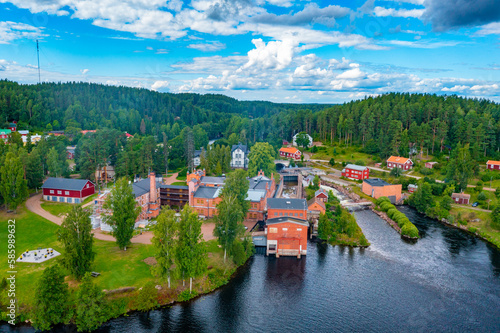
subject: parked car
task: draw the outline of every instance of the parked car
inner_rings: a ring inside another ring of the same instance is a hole
[[[472,207],[476,207],[480,204],[478,202],[474,202],[472,205]]]

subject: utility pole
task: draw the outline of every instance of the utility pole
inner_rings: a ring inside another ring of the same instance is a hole
[[[37,54],[38,69],[39,83],[40,85],[41,83],[40,69],[39,52],[39,48],[38,39],[36,40]]]

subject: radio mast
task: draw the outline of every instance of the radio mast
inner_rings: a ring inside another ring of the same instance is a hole
[[[36,41],[37,54],[38,68],[39,84],[41,83],[40,68],[39,53],[39,49],[38,38]]]

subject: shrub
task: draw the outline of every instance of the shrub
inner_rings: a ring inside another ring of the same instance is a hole
[[[431,169],[424,167],[420,169],[420,173],[425,176],[431,175],[434,172]]]
[[[246,260],[247,259],[243,245],[240,241],[234,241],[231,251],[232,253],[234,263],[239,266],[243,264]]]
[[[477,200],[480,201],[484,201],[488,198],[487,197],[485,193],[486,192],[480,192],[477,197]]]
[[[395,208],[389,208],[391,209],[387,210],[387,214],[389,218],[393,219],[394,217],[398,212],[399,211]]]
[[[180,172],[179,170],[178,177],[186,177],[187,173],[187,168],[183,168]]]
[[[136,301],[136,309],[139,311],[146,311],[152,309],[158,305],[158,294],[154,283],[150,281],[140,290],[137,296]]]
[[[376,200],[376,204],[380,206],[382,202],[387,202],[391,203],[390,202],[389,198],[385,197],[381,197]]]
[[[417,228],[411,223],[405,223],[401,229],[401,234],[405,236],[413,238],[417,238],[419,237],[419,233]]]
[[[333,166],[335,165],[335,161],[334,158],[331,158],[329,162],[330,165]]]
[[[473,227],[469,227],[468,230],[473,233],[476,233],[477,229],[478,228]]]
[[[187,301],[197,296],[198,295],[197,292],[193,291],[191,292],[188,290],[184,290],[184,291],[180,293],[177,300],[181,302]]]
[[[365,162],[362,160],[356,160],[354,164],[361,166],[365,166]]]

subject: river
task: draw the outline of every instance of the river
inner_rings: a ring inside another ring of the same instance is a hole
[[[307,256],[301,259],[268,257],[256,255],[239,271],[229,284],[215,292],[188,303],[146,313],[136,313],[107,322],[98,332],[339,332],[431,332],[435,331],[478,332],[498,332],[500,328],[500,251],[462,231],[450,228],[420,215],[410,208],[402,207],[403,211],[418,228],[422,237],[416,244],[407,243],[385,222],[370,211],[355,212],[358,223],[372,245],[366,249],[355,249],[309,242]],[[73,330],[67,327],[56,330],[68,332]],[[21,332],[33,331],[29,328],[15,330]]]

